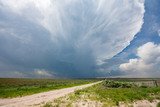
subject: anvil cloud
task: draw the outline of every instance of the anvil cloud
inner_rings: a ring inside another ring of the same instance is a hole
[[[82,77],[95,76],[100,75],[96,67],[104,63],[104,60],[109,59],[123,50],[127,46],[128,46],[133,39],[135,35],[139,32],[141,28],[143,23],[144,9],[144,0],[0,0],[0,74],[3,76],[10,76],[15,72],[19,72],[25,76],[34,76],[36,68],[43,71],[45,70],[50,75],[56,76],[73,77]]]

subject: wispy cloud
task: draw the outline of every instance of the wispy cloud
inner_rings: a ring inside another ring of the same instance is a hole
[[[21,69],[34,72],[34,68],[45,69],[51,71],[53,70],[61,75],[70,76],[94,76],[97,74],[96,67],[102,64],[103,60],[111,58],[115,55],[123,50],[127,46],[131,43],[130,42],[134,37],[140,30],[142,26],[143,22],[144,11],[144,1],[134,0],[86,0],[28,0],[0,0],[0,17],[0,36],[0,58],[3,57],[3,60],[0,61],[6,65],[10,65],[15,66],[9,70],[17,69]]]

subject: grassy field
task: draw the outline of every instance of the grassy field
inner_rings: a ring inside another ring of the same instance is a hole
[[[117,84],[116,82],[116,85],[111,85],[110,87],[103,84],[100,84],[95,86],[82,91],[82,92],[79,93],[92,93],[97,95],[96,100],[103,101],[101,102],[106,102],[107,105],[110,102],[112,102],[113,105],[118,105],[120,101],[129,102],[133,102],[135,100],[141,100],[145,99],[151,101],[155,99],[160,99],[160,87],[150,87],[144,86],[138,87],[134,85],[133,86],[127,83],[125,87],[125,85],[120,85],[117,87],[116,88]],[[124,84],[123,82],[122,84]]]
[[[85,84],[97,81],[96,79],[60,79],[62,80],[54,79],[22,79],[6,78],[0,78],[0,98],[6,98],[11,97],[9,98],[15,97],[28,95],[37,93],[51,90],[64,88],[69,87]]]
[[[142,100],[147,100],[152,101],[156,99],[160,100],[160,86],[154,85],[153,84],[158,84],[154,82],[151,85],[150,82],[152,83],[152,80],[148,81],[150,83],[146,83],[146,79],[145,81],[138,80],[134,81],[118,80],[113,80],[109,79],[111,80],[106,80],[99,84],[85,89],[76,91],[75,93],[68,96],[68,98],[62,98],[54,101],[53,105],[62,105],[60,104],[71,105],[68,107],[72,107],[74,103],[75,104],[82,102],[84,104],[90,104],[92,103],[97,105],[97,107],[100,107],[103,105],[105,107],[116,106],[120,104],[120,102],[128,103],[132,103],[133,101]],[[159,81],[159,79],[156,80]],[[141,84],[138,83],[142,82],[141,83]],[[97,102],[94,102],[95,101]],[[99,103],[99,106],[98,105]]]

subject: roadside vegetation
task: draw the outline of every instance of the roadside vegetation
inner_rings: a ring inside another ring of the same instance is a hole
[[[56,107],[57,105],[61,107],[61,106],[66,107],[69,105],[71,105],[68,107],[82,107],[85,105],[89,106],[98,105],[95,107],[106,107],[117,106],[121,104],[121,103],[130,104],[135,101],[142,100],[147,100],[151,102],[155,100],[160,100],[160,87],[156,85],[157,86],[151,86],[147,83],[142,81],[139,85],[140,81],[136,82],[130,81],[131,82],[121,81],[106,80],[101,83],[85,89],[81,90],[77,90],[74,94],[70,94],[70,95],[63,98],[58,99],[53,102],[51,107]],[[149,82],[150,84],[150,81]],[[51,106],[51,103],[50,104]]]
[[[51,90],[64,88],[80,85],[87,84],[92,82],[99,81],[95,79],[59,79],[61,80],[57,79],[22,79],[6,78],[0,78],[0,98],[9,98],[22,96],[29,95],[33,94],[47,91]]]
[[[145,100],[153,101],[155,99],[160,99],[160,87],[150,87],[145,85],[137,86],[136,84],[127,82],[110,81],[104,81],[103,83],[93,87],[89,88],[88,91],[89,92],[96,94],[97,94],[98,98],[95,100],[99,100],[103,102],[113,102],[113,104],[118,105],[120,101],[121,102],[132,102],[136,100],[142,100],[147,99]],[[88,90],[83,90],[86,91]],[[83,91],[82,92],[83,94]]]
[[[157,107],[160,107],[160,101],[157,105]]]

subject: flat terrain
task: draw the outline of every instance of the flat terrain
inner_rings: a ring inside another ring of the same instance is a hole
[[[39,106],[43,103],[47,102],[52,101],[57,98],[64,96],[75,91],[76,90],[77,90],[89,87],[96,84],[100,83],[102,81],[98,82],[97,82],[84,85],[78,86],[73,87],[69,88],[62,89],[51,91],[41,93],[28,96],[20,97],[20,98],[4,99],[0,99],[0,106],[5,107],[20,107],[35,106]]]
[[[159,79],[144,80],[140,79],[133,80],[129,79],[129,80],[124,79],[120,80],[111,79],[107,79],[101,83],[85,89],[76,91],[75,93],[68,95],[70,96],[65,96],[64,98],[60,98],[52,102],[46,104],[47,106],[45,107],[52,107],[56,106],[61,107],[118,107],[129,107],[127,106],[136,107],[156,107],[156,106],[160,101],[160,92]]]
[[[59,80],[47,79],[1,79],[0,82],[0,88],[1,86],[0,93],[0,106],[5,107],[25,107],[29,106],[40,107],[44,106],[45,107],[114,107],[126,107],[130,106],[137,107],[159,107],[160,105],[160,79],[156,78],[107,78],[108,79],[106,79],[102,81],[99,81],[103,79],[78,79],[80,80],[74,79]],[[32,94],[34,95],[29,95]],[[17,98],[12,98],[15,97]]]
[[[70,87],[86,84],[98,81],[99,80],[93,79],[30,79],[14,78],[0,78],[0,98],[10,98],[24,96],[33,94],[37,93],[44,92],[52,90],[65,88]]]

